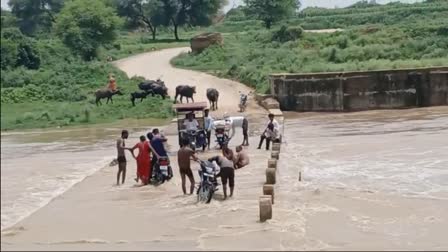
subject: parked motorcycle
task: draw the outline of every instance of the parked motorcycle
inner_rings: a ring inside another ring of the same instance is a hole
[[[220,171],[219,166],[212,162],[199,160],[198,162],[200,165],[201,169],[198,171],[200,179],[199,187],[197,190],[198,202],[204,202],[208,204],[211,200],[215,191],[217,191],[219,186],[218,182],[217,177]]]
[[[207,136],[205,130],[199,130],[195,131],[189,130],[182,130],[182,137],[188,139],[190,144],[190,148],[195,151],[198,148],[202,148],[203,152],[204,151],[207,146]]]
[[[215,126],[215,131],[216,141],[220,147],[221,150],[223,146],[223,145],[227,144],[229,140],[229,136],[226,130],[226,126],[224,125],[219,125]]]
[[[151,183],[152,184],[159,185],[164,183],[165,181],[169,181],[173,176],[173,172],[171,166],[170,167],[170,162],[168,157],[160,157],[157,161],[157,162],[154,166],[154,170],[152,174]]]

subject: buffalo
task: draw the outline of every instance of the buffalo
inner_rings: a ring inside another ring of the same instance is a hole
[[[144,92],[135,92],[131,93],[131,101],[134,107],[135,105],[135,101],[136,99],[140,99],[140,103],[141,102],[147,97],[148,94],[149,96],[150,92],[142,91]]]
[[[191,98],[194,103],[194,99],[193,96],[196,92],[196,87],[194,86],[184,85],[180,85],[176,87],[176,92],[174,102],[178,101],[177,100],[177,98],[180,94],[180,101],[182,104],[182,100],[184,96],[187,98],[187,103],[189,102],[189,98]]]
[[[148,81],[142,82],[138,85],[139,89],[149,93],[152,93],[152,96],[159,95],[164,99],[168,96],[168,90],[163,81],[158,80],[156,81]]]
[[[218,105],[219,91],[218,91],[214,88],[208,88],[206,91],[206,95],[208,100],[209,100],[211,110],[216,110],[218,109]]]
[[[112,97],[117,94],[119,95],[123,95],[123,93],[119,90],[113,91],[109,89],[98,89],[95,93],[96,101],[96,105],[102,105],[101,100],[102,99],[107,98],[106,105],[110,100],[112,104],[113,102]]]

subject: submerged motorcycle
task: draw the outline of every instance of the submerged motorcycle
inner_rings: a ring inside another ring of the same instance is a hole
[[[212,162],[199,160],[198,162],[200,165],[200,170],[198,171],[200,179],[199,187],[197,190],[198,202],[210,203],[211,200],[215,191],[217,191],[219,186],[217,178],[220,170],[219,166]]]
[[[166,181],[168,181],[173,177],[173,173],[172,169],[170,165],[170,162],[168,157],[160,157],[157,161],[157,162],[154,166],[154,170],[152,174],[151,183],[151,184],[158,185],[162,184]]]

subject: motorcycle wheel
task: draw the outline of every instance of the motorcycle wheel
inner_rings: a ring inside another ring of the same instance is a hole
[[[214,192],[211,187],[210,185],[200,185],[197,192],[198,196],[198,202],[204,202],[208,204],[211,200]]]

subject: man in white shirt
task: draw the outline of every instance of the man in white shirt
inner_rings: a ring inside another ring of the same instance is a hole
[[[263,133],[260,137],[260,142],[258,148],[259,149],[261,149],[261,147],[265,139],[266,139],[266,150],[269,150],[270,144],[271,141],[278,142],[280,138],[280,128],[279,124],[276,119],[275,119],[273,114],[268,114],[269,120]]]
[[[195,118],[194,120],[194,115],[193,113],[189,113],[187,116],[187,117],[186,121],[185,119],[183,125],[186,130],[189,131],[197,131],[199,127],[199,124],[197,120]]]
[[[204,110],[204,111],[205,129],[207,133],[208,147],[209,151],[210,150],[210,146],[211,132],[214,127],[214,121],[213,117],[209,115],[209,109],[208,109]]]

